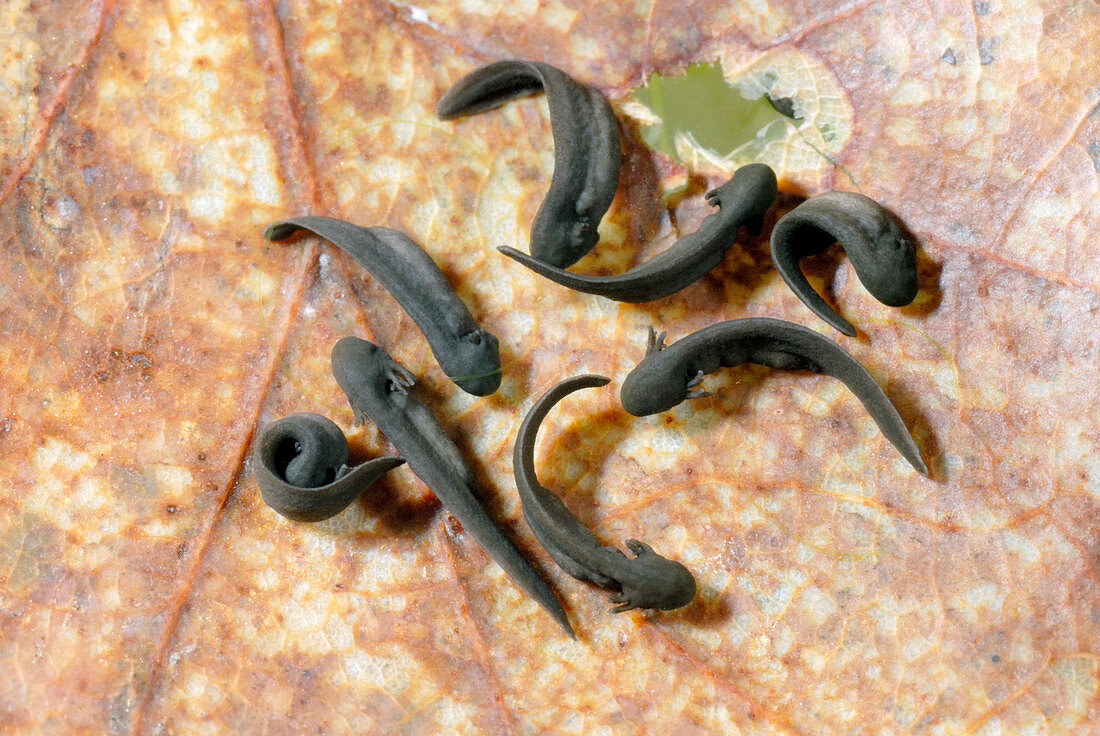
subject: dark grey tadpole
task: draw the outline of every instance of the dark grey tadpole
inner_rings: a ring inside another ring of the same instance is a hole
[[[344,434],[336,424],[324,416],[313,413],[296,413],[267,424],[258,439],[253,449],[253,470],[265,503],[280,514],[292,520],[314,522],[329,518],[344,510],[384,473],[404,463],[404,459],[394,456],[379,457],[351,468],[347,467],[348,447]]]
[[[889,306],[903,306],[912,302],[918,293],[915,244],[905,235],[899,222],[882,206],[866,196],[852,192],[830,191],[810,198],[779,218],[771,234],[770,246],[773,263],[784,281],[808,308],[836,329],[849,336],[857,336],[854,326],[828,305],[811,286],[799,268],[799,259],[822,252],[834,242],[842,244],[860,281],[877,300]]]
[[[343,337],[332,348],[332,373],[347,397],[358,422],[372,421],[407,462],[410,470],[426,484],[448,510],[517,584],[545,609],[570,637],[575,635],[564,610],[548,584],[490,517],[475,495],[476,481],[457,448],[431,412],[407,391],[416,381],[409,371],[395,362],[382,348],[368,341],[354,337]]]
[[[264,238],[273,241],[284,240],[298,230],[307,230],[331,242],[352,257],[383,285],[409,315],[424,335],[436,359],[449,378],[465,391],[476,396],[486,396],[496,391],[501,381],[499,343],[496,337],[477,325],[467,307],[459,298],[438,267],[421,247],[401,232],[383,226],[361,227],[339,219],[321,216],[302,216],[274,222],[265,229]]]
[[[622,302],[643,302],[655,300],[675,293],[693,283],[717,266],[736,239],[739,228],[744,225],[753,234],[759,234],[765,214],[778,195],[775,172],[765,164],[751,164],[739,168],[727,182],[706,194],[707,202],[721,209],[704,219],[697,230],[679,239],[670,247],[649,260],[621,274],[612,276],[590,276],[568,272],[509,247],[497,248],[503,253],[545,277],[574,290],[598,295]]]
[[[928,470],[913,439],[896,409],[866,369],[834,342],[803,326],[771,318],[746,318],[726,321],[709,326],[687,336],[666,347],[663,333],[657,334],[651,328],[645,357],[626,377],[620,391],[621,402],[627,412],[636,416],[644,416],[668,410],[685,400],[703,395],[698,388],[704,376],[720,368],[752,363],[787,370],[806,370],[840,379],[862,403],[883,434],[918,472],[928,475]]]
[[[514,472],[525,518],[536,537],[554,561],[566,572],[575,578],[617,591],[610,600],[617,605],[610,612],[617,613],[635,608],[674,609],[689,604],[696,593],[696,583],[690,572],[681,563],[661,557],[648,545],[636,539],[628,539],[625,544],[636,556],[630,559],[615,547],[603,545],[596,536],[575,517],[557,496],[537,481],[534,460],[534,447],[540,424],[551,408],[567,395],[583,388],[607,385],[610,379],[597,375],[581,375],[561,382],[536,401],[522,423],[513,452]]]
[[[599,239],[597,228],[613,199],[618,185],[621,156],[618,122],[605,96],[596,90],[578,83],[563,71],[539,61],[507,60],[488,64],[462,77],[443,95],[436,107],[436,115],[445,121],[474,114],[497,107],[515,98],[542,90],[546,91],[555,148],[555,163],[550,185],[531,226],[530,249],[534,259],[562,268],[573,264],[593,248]]]

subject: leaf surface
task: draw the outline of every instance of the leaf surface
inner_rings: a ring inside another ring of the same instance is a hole
[[[11,2],[0,13],[12,40],[0,54],[0,327],[0,665],[0,731],[18,733],[912,733],[1088,733],[1098,713],[1100,494],[1100,114],[1100,7],[1098,3],[719,2],[567,5],[559,3],[205,3],[117,1],[80,7]],[[607,92],[624,125],[624,172],[599,245],[575,270],[614,274],[661,251],[709,214],[701,195],[751,156],[776,167],[784,194],[759,238],[743,235],[716,270],[678,295],[630,306],[565,291],[496,253],[498,244],[523,248],[554,164],[546,100],[534,96],[452,124],[434,119],[434,102],[461,75],[487,61],[510,57],[542,59]],[[403,467],[335,519],[311,525],[285,521],[262,503],[247,459],[255,432],[291,411],[321,411],[348,430],[358,459],[389,450],[373,426],[358,428],[327,366],[330,345],[347,333],[372,338],[420,377],[417,395],[439,415],[480,477],[487,506],[560,591],[580,638],[568,641]],[[676,337],[740,316],[774,316],[808,325],[837,341],[870,369],[910,426],[934,477],[914,474],[838,380],[747,366],[707,377],[710,396],[641,420],[621,411],[616,387],[642,356],[650,324]],[[606,593],[558,572],[524,525],[512,478],[511,441],[530,402],[558,380],[586,371],[612,376],[611,386],[574,395],[549,415],[537,453],[540,476],[607,545],[635,536],[690,567],[701,589],[683,611],[610,616]],[[503,387],[483,400],[462,394],[442,375],[420,333],[386,292],[346,256],[312,236],[271,244],[259,235],[269,221],[308,212],[402,229],[429,251],[480,322],[502,340]],[[921,294],[911,307],[888,309],[868,296],[839,249],[805,262],[811,280],[860,330],[855,340],[827,331],[784,286],[769,262],[766,235],[777,214],[826,189],[860,190],[892,209],[920,243]],[[804,114],[780,137],[727,159],[685,142],[678,162],[643,143],[646,114],[631,93],[651,75],[717,61],[729,82],[771,86]]]

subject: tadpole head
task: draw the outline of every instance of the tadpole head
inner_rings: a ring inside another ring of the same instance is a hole
[[[754,234],[758,234],[765,214],[777,197],[778,192],[776,175],[769,165],[759,163],[754,163],[740,167],[729,180],[717,188],[708,192],[706,196],[710,204],[724,208],[736,207],[741,209],[740,218]]]
[[[476,396],[486,396],[492,394],[499,388],[502,376],[499,351],[499,341],[494,335],[478,328],[462,336],[457,342],[455,352],[448,360],[446,370],[454,382],[466,392]]]
[[[694,599],[697,589],[694,577],[681,563],[662,557],[646,544],[633,539],[627,541],[627,545],[637,556],[632,562],[645,570],[643,578],[650,582],[643,586],[633,587],[626,584],[614,600],[621,603],[618,610],[628,610],[632,608],[643,608],[665,610],[670,610],[682,607],[688,604]]]
[[[408,371],[394,361],[379,345],[357,337],[349,336],[340,339],[333,347],[331,353],[331,370],[334,377],[354,408],[359,411],[364,407],[368,396],[384,396],[401,389],[401,385],[394,385],[394,376],[408,377],[406,381],[398,381],[411,386],[412,376]]]
[[[910,304],[918,293],[915,244],[907,236],[900,222],[884,206],[860,193],[832,191],[813,197],[792,211],[791,216],[803,209],[805,226],[799,229],[799,235],[805,237],[817,235],[823,245],[833,238],[842,244],[860,281],[877,300],[886,305],[897,307]]]
[[[346,464],[348,457],[348,447],[343,433],[337,425],[326,417],[312,413],[296,413],[275,421],[264,430],[264,435],[270,435],[270,440],[262,445],[268,454],[263,459],[277,476],[291,485],[300,488],[318,488],[334,481],[337,477],[339,469]]]
[[[684,565],[676,561],[657,556],[660,563],[660,573],[667,584],[661,595],[653,600],[645,607],[663,610],[670,610],[680,608],[689,604],[695,597],[697,590],[696,582],[693,576]]]
[[[644,360],[627,375],[620,390],[620,397],[623,408],[631,415],[641,417],[666,411],[674,407],[686,399],[688,391],[687,383],[670,380],[654,371],[649,371]]]
[[[887,306],[898,307],[907,305],[914,300],[918,292],[915,245],[899,231],[885,233],[876,241],[875,254],[876,258],[857,269],[857,275],[868,290],[876,299]]]
[[[559,268],[567,268],[589,252],[598,243],[599,237],[597,226],[588,216],[578,214],[572,206],[550,207],[545,202],[532,223],[530,243],[530,250],[532,257]]]

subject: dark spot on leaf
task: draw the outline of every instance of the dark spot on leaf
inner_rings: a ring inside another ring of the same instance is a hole
[[[996,39],[990,38],[992,39],[980,39],[978,47],[980,63],[984,66],[993,63],[995,60],[992,49],[996,42]]]
[[[166,507],[167,514],[174,514],[178,511],[178,507],[173,504],[171,504]]]
[[[31,591],[48,590],[54,583],[61,569],[56,561],[63,559],[62,548],[66,543],[66,537],[47,520],[31,513],[24,513],[17,518],[9,518],[10,524],[0,534],[0,550],[5,556],[4,587],[5,592],[25,595]]]
[[[941,59],[945,61],[951,65],[955,65],[959,62],[959,58],[953,49],[949,48],[945,50],[941,56]]]
[[[457,535],[463,533],[463,527],[460,521],[453,516],[448,514],[447,519],[448,528],[449,528],[452,534]]]
[[[773,97],[769,94],[764,96],[774,109],[781,114],[793,120],[802,120],[801,116],[795,114],[794,102],[793,98],[787,97]]]
[[[128,732],[131,713],[131,693],[129,685],[126,685],[113,697],[108,702],[109,732],[113,734]]]
[[[973,3],[973,7],[974,11],[977,16],[987,16],[991,11],[991,6],[990,2],[983,0],[975,0]]]
[[[1086,149],[1093,161],[1094,169],[1097,173],[1100,173],[1100,142],[1095,141],[1091,141],[1088,145]]]
[[[997,663],[1000,661],[1000,656],[996,654],[992,655],[991,660],[992,662]]]
[[[954,221],[949,226],[953,236],[962,240],[970,242],[975,242],[976,236],[974,232],[968,224],[964,222]]]

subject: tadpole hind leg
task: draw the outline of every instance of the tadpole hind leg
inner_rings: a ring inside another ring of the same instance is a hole
[[[415,376],[407,369],[399,365],[389,371],[387,375],[387,382],[391,391],[403,394],[407,394],[407,389],[415,385],[416,381]]]
[[[687,382],[686,386],[688,390],[684,397],[688,399],[700,398],[712,395],[708,391],[698,388],[704,380],[704,370],[699,370],[696,375]]]
[[[665,331],[659,332],[649,325],[647,338],[646,353],[647,356],[653,353],[659,352],[665,348],[664,342],[666,335]]]
[[[619,604],[610,609],[609,613],[620,613],[637,608],[637,606],[630,602],[626,594],[622,592],[613,595],[609,597],[610,603]]]

